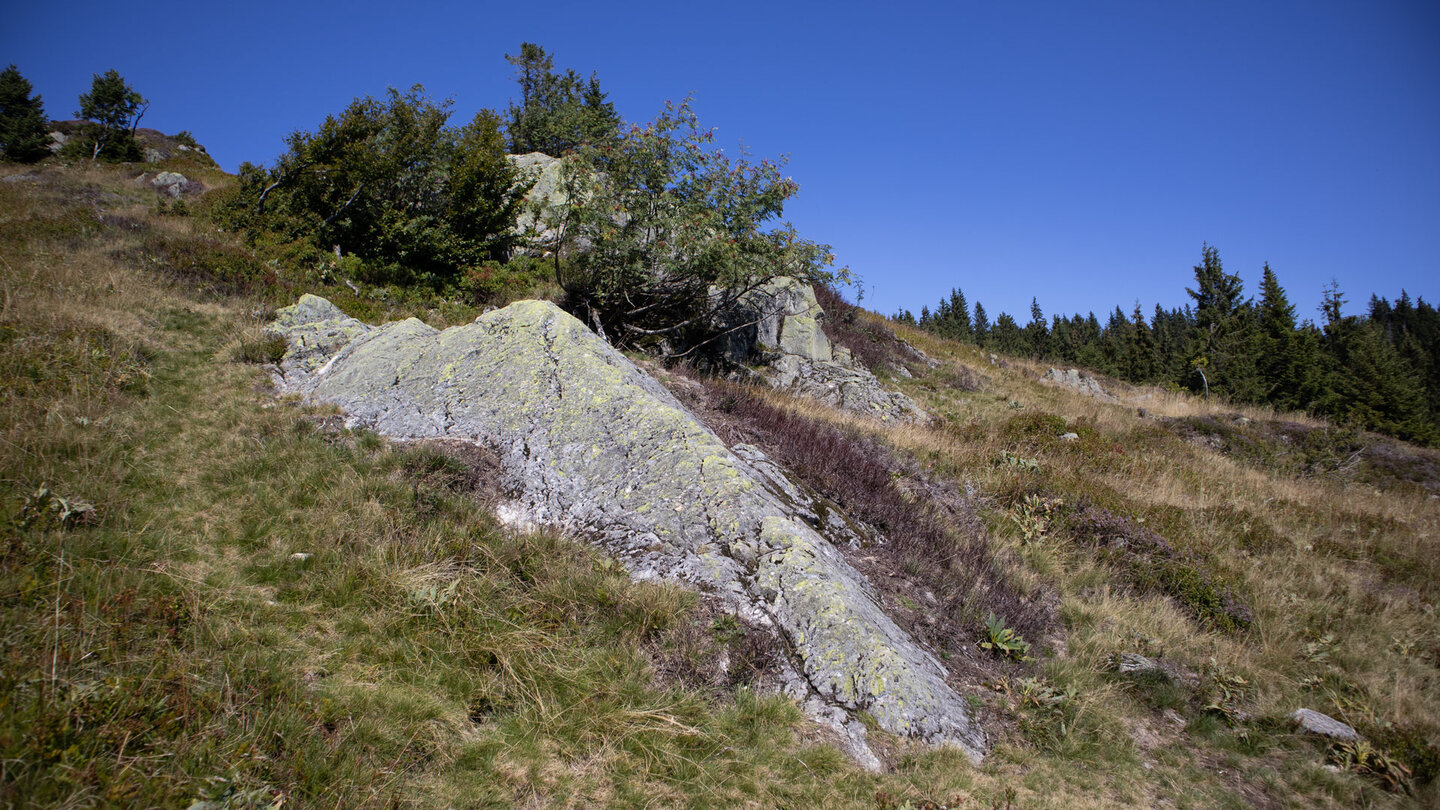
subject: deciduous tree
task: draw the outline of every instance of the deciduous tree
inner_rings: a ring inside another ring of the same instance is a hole
[[[130,160],[138,157],[138,148],[135,142],[134,133],[150,102],[129,86],[116,70],[112,69],[101,75],[94,75],[90,92],[80,94],[76,116],[91,122],[84,134],[84,143],[89,147],[92,161],[102,157],[112,160]]]
[[[833,258],[828,247],[801,238],[791,224],[780,220],[785,202],[799,190],[795,182],[780,172],[784,161],[733,159],[714,144],[713,131],[701,127],[688,99],[677,105],[668,103],[653,123],[634,127],[617,142],[585,145],[565,165],[564,180],[569,201],[552,225],[561,233],[556,275],[574,309],[620,344],[652,340],[693,347],[704,341],[716,314],[730,309],[741,297],[782,275],[812,284],[849,279],[848,271],[830,272]]]

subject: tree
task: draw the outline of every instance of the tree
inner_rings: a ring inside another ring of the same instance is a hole
[[[32,84],[22,76],[15,65],[11,64],[7,69],[0,73],[0,150],[5,160],[20,162],[36,162],[49,154],[48,120],[43,109],[42,99],[38,94],[31,98]]]
[[[850,279],[847,271],[829,272],[833,257],[828,247],[800,238],[791,224],[779,221],[786,201],[799,191],[793,180],[781,174],[782,161],[752,161],[743,154],[735,161],[714,145],[713,130],[702,129],[688,99],[677,105],[667,104],[653,123],[634,127],[618,142],[584,145],[565,162],[562,177],[569,202],[549,224],[558,231],[557,280],[566,293],[568,306],[620,344],[662,340],[693,348],[709,340],[713,318],[777,277],[791,277],[808,284]]]
[[[103,75],[93,75],[91,92],[80,94],[76,116],[91,122],[84,135],[84,143],[90,148],[92,161],[103,156],[111,160],[130,160],[139,155],[133,134],[150,103],[126,83],[117,71],[110,69]]]
[[[1047,355],[1049,348],[1049,331],[1047,322],[1039,305],[1037,298],[1032,297],[1031,314],[1031,319],[1024,329],[1025,340],[1029,353],[1032,357],[1039,358]]]
[[[418,84],[403,94],[391,88],[383,101],[368,97],[354,100],[341,114],[328,116],[315,132],[296,131],[287,140],[289,147],[271,170],[243,165],[238,190],[228,206],[228,217],[235,226],[277,234],[283,239],[309,241],[320,249],[358,256],[366,262],[370,281],[450,281],[465,266],[504,257],[516,237],[512,227],[528,187],[506,156],[497,114],[484,110],[467,126],[458,130],[448,127],[449,103],[432,101]]]
[[[1205,243],[1202,247],[1202,262],[1194,267],[1196,287],[1185,290],[1196,304],[1192,334],[1192,388],[1202,388],[1194,383],[1198,377],[1207,393],[1216,389],[1245,398],[1254,382],[1250,354],[1246,352],[1251,323],[1247,316],[1248,303],[1243,298],[1243,283],[1239,276],[1225,272],[1217,250]]]
[[[518,55],[506,55],[506,60],[515,67],[515,79],[521,91],[519,104],[512,103],[507,112],[507,127],[512,153],[542,152],[554,156],[560,156],[583,145],[612,141],[617,136],[620,120],[593,72],[586,82],[573,69],[558,75],[553,72],[553,58],[538,45],[525,42]]]
[[[474,263],[486,259],[505,260],[518,237],[514,227],[524,202],[523,196],[531,184],[522,182],[515,165],[507,158],[499,116],[489,110],[482,110],[458,134],[454,156],[450,167],[448,220],[461,244],[457,252],[464,263]]]
[[[1258,325],[1256,341],[1257,370],[1262,383],[1261,399],[1279,408],[1290,409],[1302,407],[1307,404],[1302,397],[1303,370],[1300,366],[1299,349],[1294,307],[1290,303],[1274,272],[1266,262],[1262,269],[1261,298],[1257,311]]]

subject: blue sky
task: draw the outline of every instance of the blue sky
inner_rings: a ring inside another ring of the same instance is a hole
[[[43,95],[51,117],[69,118],[94,74],[114,67],[153,104],[141,125],[192,132],[226,168],[273,161],[289,131],[311,128],[354,98],[421,83],[435,98],[453,97],[458,121],[482,107],[502,109],[515,91],[504,55],[533,40],[555,56],[557,67],[596,73],[624,118],[647,121],[665,100],[693,94],[700,117],[727,145],[742,142],[760,157],[790,154],[789,172],[802,188],[786,212],[805,236],[826,243],[864,280],[864,304],[887,313],[933,303],[958,285],[993,316],[1004,310],[1025,319],[1034,294],[1047,314],[1181,305],[1204,241],[1256,292],[1261,265],[1268,260],[1303,317],[1313,317],[1323,286],[1336,279],[1356,312],[1372,292],[1392,298],[1402,289],[1440,304],[1440,5],[1429,0],[1198,2],[688,3],[367,3],[75,3],[7,4],[0,36],[0,63],[15,63]]]

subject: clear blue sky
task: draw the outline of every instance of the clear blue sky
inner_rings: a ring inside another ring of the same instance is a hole
[[[865,304],[885,312],[931,304],[959,285],[994,316],[1003,310],[1026,319],[1032,294],[1049,313],[1181,305],[1205,240],[1255,293],[1262,263],[1268,260],[1303,317],[1314,317],[1322,286],[1336,278],[1357,311],[1372,292],[1394,298],[1402,288],[1440,304],[1440,5],[1432,0],[1356,0],[1352,2],[983,2],[543,3],[77,3],[6,3],[0,34],[0,63],[16,63],[42,94],[51,117],[69,118],[93,74],[114,67],[153,103],[142,124],[170,132],[188,128],[226,168],[273,161],[289,131],[312,128],[355,97],[421,82],[435,97],[452,97],[460,121],[482,107],[503,108],[515,90],[504,54],[531,40],[554,54],[557,67],[593,71],[627,120],[647,121],[664,101],[694,93],[699,114],[728,144],[743,141],[759,156],[791,155],[789,171],[803,189],[786,213],[812,239],[828,243],[864,280]]]

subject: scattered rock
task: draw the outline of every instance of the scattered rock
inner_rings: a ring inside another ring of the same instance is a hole
[[[1117,672],[1122,674],[1159,676],[1169,681],[1190,686],[1198,685],[1199,679],[1194,672],[1174,662],[1159,660],[1135,653],[1121,653],[1112,657],[1112,664]]]
[[[313,556],[311,553],[301,552],[295,552],[290,555],[290,559],[297,562],[305,562]]]
[[[1076,432],[1068,432],[1063,434],[1059,437],[1061,441],[1070,442],[1078,441],[1080,437]]]
[[[782,664],[784,688],[814,718],[839,732],[858,762],[879,768],[856,713],[865,710],[883,730],[935,744],[955,744],[977,762],[985,753],[987,736],[946,681],[946,668],[883,613],[872,585],[846,562],[834,543],[850,541],[834,522],[807,516],[804,495],[757,448],[730,449],[659,384],[574,318],[548,302],[522,301],[481,316],[472,323],[439,332],[414,318],[374,328],[342,315],[329,301],[309,295],[279,312],[270,330],[291,343],[280,369],[282,388],[344,409],[348,425],[368,427],[396,439],[454,438],[493,448],[501,455],[501,489],[509,500],[499,512],[514,524],[568,527],[600,543],[625,564],[635,578],[675,580],[712,593],[746,621],[782,636],[790,656]],[[809,340],[802,329],[794,336],[800,346]]]
[[[1175,730],[1183,730],[1187,724],[1186,720],[1179,712],[1171,708],[1165,710],[1162,714],[1163,719]]]
[[[1064,371],[1051,367],[1041,379],[1108,402],[1117,402],[1116,398],[1104,390],[1094,378],[1081,374],[1078,370],[1073,368]]]
[[[1298,724],[1301,729],[1307,732],[1333,739],[1352,742],[1360,739],[1359,734],[1349,725],[1316,711],[1305,708],[1299,708],[1288,718]]]

